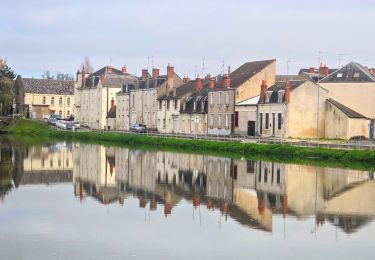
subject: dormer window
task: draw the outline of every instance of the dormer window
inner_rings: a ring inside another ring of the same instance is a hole
[[[201,112],[204,112],[205,101],[202,101],[201,104]]]
[[[343,74],[341,73],[337,73],[337,78],[342,78]]]
[[[360,73],[358,72],[354,72],[353,77],[355,78],[359,78],[360,77]]]
[[[186,110],[186,102],[184,102],[183,105],[183,110]]]
[[[266,95],[266,103],[269,103],[270,102],[270,98],[272,93],[271,92],[267,92]]]
[[[285,94],[285,91],[283,90],[279,90],[278,93],[278,103],[282,103],[283,102],[283,98]]]
[[[196,111],[196,101],[194,101],[193,106],[193,111]]]

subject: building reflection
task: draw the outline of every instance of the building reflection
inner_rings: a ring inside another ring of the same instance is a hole
[[[294,218],[298,219],[315,218],[316,230],[329,223],[336,226],[347,233],[352,233],[374,220],[375,214],[375,184],[372,172],[356,170],[281,163],[255,160],[238,160],[214,156],[156,151],[133,150],[125,148],[100,146],[89,144],[78,144],[60,143],[48,145],[27,147],[17,147],[2,142],[1,146],[0,161],[0,199],[3,200],[10,190],[21,185],[52,184],[57,183],[73,183],[75,196],[82,202],[89,197],[105,205],[117,203],[122,206],[126,203],[127,198],[136,198],[140,208],[153,212],[160,212],[167,217],[173,216],[178,204],[182,201],[186,201],[195,209],[203,207],[210,211],[220,212],[223,219],[232,219],[247,227],[272,232],[275,218]]]
[[[348,232],[352,232],[365,223],[364,218],[371,219],[375,216],[375,185],[373,174],[365,171],[280,163],[263,161],[237,160],[212,156],[155,151],[132,150],[124,148],[107,148],[99,146],[82,144],[72,151],[74,159],[73,177],[75,195],[81,199],[90,196],[105,204],[117,202],[123,206],[127,197],[138,197],[140,209],[148,207],[149,211],[162,210],[165,216],[172,215],[175,207],[182,200],[188,200],[193,207],[205,207],[210,210],[219,210],[223,216],[229,217],[246,226],[272,232],[272,221],[275,216],[303,218],[316,217],[317,228],[328,221]]]

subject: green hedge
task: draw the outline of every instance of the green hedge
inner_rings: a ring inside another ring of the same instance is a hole
[[[243,157],[247,158],[252,157],[267,157],[273,160],[308,162],[337,164],[342,167],[352,167],[356,165],[361,164],[367,168],[372,168],[375,164],[375,152],[364,150],[342,150],[322,148],[304,148],[280,144],[262,144],[231,142],[223,142],[167,138],[145,136],[136,134],[114,133],[102,133],[79,131],[75,132],[71,131],[62,131],[53,129],[41,122],[26,120],[18,120],[5,129],[8,133],[31,137],[43,137],[90,142],[99,142],[114,145],[118,145],[150,147],[159,149],[164,148],[189,152],[208,153],[214,153],[226,156]]]

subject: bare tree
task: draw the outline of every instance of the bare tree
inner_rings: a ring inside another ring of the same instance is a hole
[[[90,62],[90,60],[88,56],[87,55],[84,59],[84,60],[80,67],[81,71],[84,68],[86,72],[92,73],[94,70]]]
[[[73,75],[66,73],[56,72],[56,79],[61,80],[74,80],[74,79]]]
[[[54,79],[54,75],[48,70],[44,70],[46,71],[43,71],[42,78],[45,79]]]

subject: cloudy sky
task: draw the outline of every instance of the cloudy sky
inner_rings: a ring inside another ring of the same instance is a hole
[[[26,77],[40,77],[43,70],[59,71],[74,74],[86,55],[96,70],[108,64],[117,67],[127,65],[129,72],[140,74],[142,68],[160,67],[163,74],[167,64],[172,63],[179,75],[189,74],[192,78],[196,72],[201,73],[203,61],[205,59],[205,73],[220,73],[223,62],[226,68],[229,64],[232,70],[245,61],[276,58],[278,73],[283,74],[287,72],[287,61],[290,60],[289,67],[290,73],[296,73],[300,67],[318,66],[319,62],[319,51],[322,62],[331,67],[337,67],[339,63],[339,54],[342,53],[342,64],[353,60],[369,66],[375,66],[375,45],[374,22],[375,6],[371,0],[322,0],[308,1],[286,0],[280,1],[224,0],[109,0],[105,1],[87,0],[78,1],[74,0],[1,0],[0,17],[0,54],[16,72]]]

